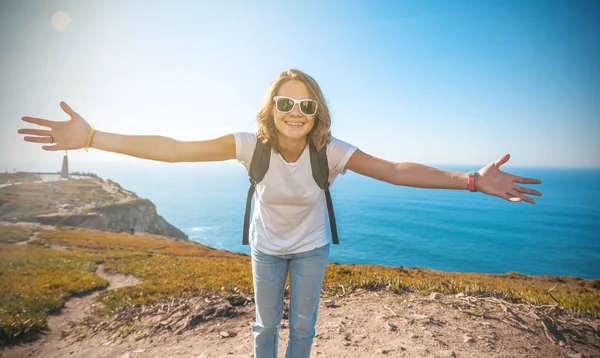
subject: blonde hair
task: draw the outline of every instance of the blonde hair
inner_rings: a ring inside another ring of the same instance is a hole
[[[317,111],[313,128],[308,134],[308,139],[315,147],[319,151],[331,140],[331,120],[328,108],[320,88],[316,81],[309,75],[299,70],[291,69],[281,73],[272,83],[265,95],[262,101],[261,107],[257,115],[257,121],[259,125],[257,136],[267,148],[274,148],[276,152],[280,152],[277,137],[278,131],[275,125],[273,113],[274,105],[273,97],[277,95],[282,85],[288,81],[293,80],[300,81],[307,86],[311,99],[316,100],[318,104]]]

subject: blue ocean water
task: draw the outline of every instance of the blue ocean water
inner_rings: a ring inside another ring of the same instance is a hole
[[[509,202],[482,194],[463,191],[398,187],[348,172],[334,183],[332,193],[341,244],[331,247],[330,262],[430,268],[437,270],[460,272],[504,273],[513,271],[531,275],[563,275],[600,279],[600,169],[573,169],[508,167],[503,165],[503,170],[521,176],[541,179],[543,184],[530,186],[544,192],[535,205]],[[249,253],[249,248],[241,245],[243,217],[249,182],[244,168],[239,163],[185,163],[175,164],[140,161],[130,163],[80,164],[75,170],[93,172],[104,178],[112,179],[138,195],[154,202],[160,215],[189,235],[190,239],[206,245],[235,252]],[[446,170],[469,171],[472,167],[436,166]]]

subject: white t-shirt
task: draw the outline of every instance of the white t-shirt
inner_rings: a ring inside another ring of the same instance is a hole
[[[291,254],[309,251],[325,245],[330,241],[331,233],[324,191],[316,184],[313,177],[310,160],[309,148],[307,145],[297,162],[287,163],[280,154],[272,150],[269,168],[263,180],[257,184],[254,200],[254,209],[250,226],[249,242],[252,247],[262,252],[273,255]],[[330,174],[329,181],[331,186],[338,174],[345,174],[345,165],[357,148],[333,137],[327,147],[327,156]],[[255,133],[234,133],[236,145],[236,158],[249,170],[257,138]]]

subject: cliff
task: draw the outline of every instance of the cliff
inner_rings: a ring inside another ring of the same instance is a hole
[[[157,213],[156,206],[148,199],[139,198],[135,193],[124,189],[117,183],[91,175],[73,176],[69,179],[60,178],[60,174],[17,173],[13,174],[0,174],[0,220],[9,221],[29,221],[50,225],[88,228],[106,231],[128,231],[133,224],[136,231],[188,240],[188,236],[167,221]]]

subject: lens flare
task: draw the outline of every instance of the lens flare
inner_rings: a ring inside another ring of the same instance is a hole
[[[71,22],[71,18],[66,12],[62,11],[58,11],[53,14],[51,21],[51,26],[56,30],[60,32],[64,32],[69,26]]]

